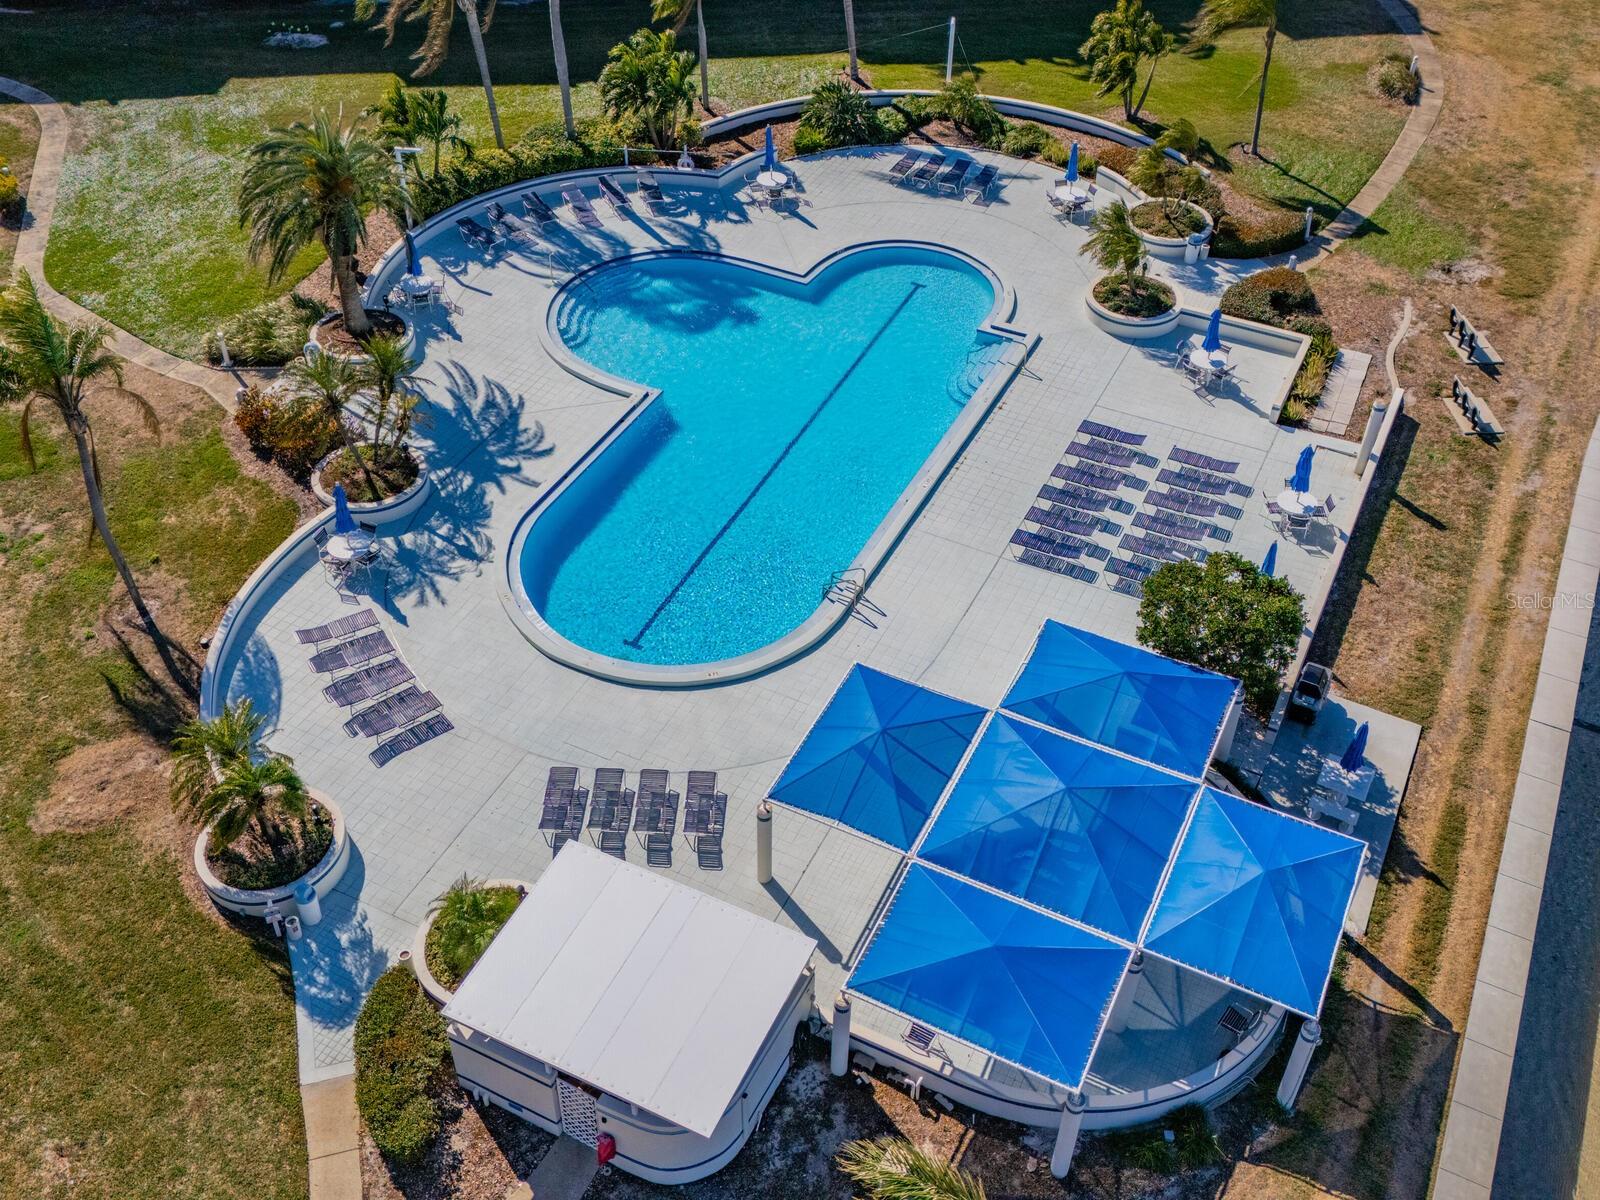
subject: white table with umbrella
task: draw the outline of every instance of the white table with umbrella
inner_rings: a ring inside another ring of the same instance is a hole
[[[335,562],[357,564],[369,561],[377,555],[377,543],[374,535],[357,527],[353,532],[331,534],[323,547],[323,553]]]
[[[424,273],[407,273],[399,280],[402,293],[413,305],[419,302],[430,302],[441,286],[439,281]]]
[[[1310,796],[1310,806],[1313,812],[1339,822],[1347,832],[1352,831],[1359,817],[1359,805],[1365,802],[1375,779],[1376,769],[1364,756],[1370,728],[1364,721],[1356,732],[1349,746],[1339,760],[1325,760],[1318,777],[1318,790]]]

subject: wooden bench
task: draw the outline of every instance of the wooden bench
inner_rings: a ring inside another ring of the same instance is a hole
[[[1487,440],[1497,440],[1504,435],[1504,428],[1492,409],[1457,377],[1452,380],[1450,396],[1444,398],[1443,402],[1461,434],[1467,436],[1479,436]]]
[[[1504,359],[1495,350],[1486,335],[1476,329],[1469,319],[1453,305],[1450,310],[1450,330],[1447,336],[1452,346],[1463,360],[1471,364],[1486,368],[1496,368],[1504,364]]]

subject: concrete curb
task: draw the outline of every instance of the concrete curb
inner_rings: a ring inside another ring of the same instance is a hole
[[[1600,429],[1598,425],[1589,440],[1552,600],[1548,627],[1474,988],[1441,1142],[1433,1200],[1485,1200],[1491,1196],[1557,810],[1560,799],[1578,694],[1576,677],[1585,657],[1600,571]]]
[[[121,357],[162,375],[185,382],[207,393],[230,414],[235,408],[234,393],[243,381],[230,374],[174,356],[116,327],[54,289],[45,278],[44,264],[46,248],[68,142],[69,120],[62,105],[49,95],[17,80],[0,76],[0,93],[31,106],[39,122],[40,136],[29,186],[25,221],[18,239],[15,258],[16,269],[30,272],[47,309],[60,319],[101,324],[113,330],[112,349]]]

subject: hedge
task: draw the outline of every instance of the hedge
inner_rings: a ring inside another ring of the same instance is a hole
[[[1295,315],[1315,315],[1320,310],[1308,277],[1289,267],[1277,267],[1259,271],[1232,285],[1224,291],[1219,303],[1223,314],[1277,326],[1285,326]]]
[[[440,1132],[441,1118],[435,1090],[445,1071],[449,1040],[444,1021],[428,1000],[409,967],[396,965],[381,975],[362,1007],[354,1027],[357,1108],[376,1146],[389,1159],[415,1165],[428,1152]]]
[[[504,149],[478,149],[471,158],[452,158],[436,175],[424,178],[412,184],[412,204],[419,218],[426,218],[480,194],[546,175],[622,165],[625,143],[614,127],[603,121],[579,122],[576,139],[567,138],[561,126],[535,126],[519,141]]]
[[[1285,210],[1274,212],[1258,221],[1244,221],[1231,214],[1224,215],[1217,222],[1212,247],[1213,256],[1229,258],[1245,258],[1266,257],[1294,249],[1305,243],[1303,213]]]

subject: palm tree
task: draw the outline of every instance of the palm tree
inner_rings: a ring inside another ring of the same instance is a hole
[[[214,721],[191,720],[178,729],[171,746],[175,761],[171,787],[172,802],[212,829],[213,840],[219,848],[233,844],[251,824],[275,858],[281,858],[279,823],[285,817],[303,818],[308,814],[310,796],[288,757],[265,750],[257,741],[264,717],[254,712],[249,699],[226,706]]]
[[[366,240],[365,211],[372,206],[398,207],[398,193],[391,162],[382,147],[352,126],[337,125],[324,111],[309,126],[301,122],[274,130],[251,150],[238,197],[240,224],[251,229],[250,250],[253,258],[266,260],[270,279],[280,278],[300,251],[318,241],[327,253],[346,328],[352,336],[362,337],[371,331],[352,261]]]
[[[414,79],[434,73],[447,57],[454,16],[457,8],[466,16],[468,33],[473,45],[496,145],[503,150],[505,146],[482,36],[488,29],[493,18],[496,0],[487,0],[480,14],[478,0],[389,0],[379,24],[386,34],[385,46],[392,45],[401,21],[426,21],[426,30],[422,42],[411,57],[420,62],[412,74]],[[355,0],[354,12],[357,20],[370,20],[376,12],[376,0]]]
[[[854,13],[853,0],[843,0],[843,4],[846,27],[849,62],[849,74],[852,79],[860,83]]]
[[[106,349],[111,330],[97,323],[72,324],[59,321],[45,309],[29,272],[23,269],[13,286],[0,295],[0,340],[5,350],[2,364],[17,393],[26,396],[20,422],[20,445],[32,471],[38,469],[31,438],[31,420],[35,401],[42,399],[54,405],[75,443],[94,527],[108,552],[141,621],[176,678],[176,666],[167,658],[166,645],[108,522],[92,426],[83,406],[91,388],[107,388],[136,406],[148,431],[159,435],[159,421],[149,401],[125,389],[121,361]]]
[[[710,105],[708,78],[708,58],[706,29],[703,11],[703,0],[653,0],[652,20],[671,22],[672,31],[675,35],[682,32],[691,10],[696,15],[702,110],[710,112]]]
[[[1168,151],[1176,151],[1188,159],[1194,155],[1199,145],[1199,135],[1194,125],[1187,118],[1179,118],[1135,157],[1128,171],[1128,180],[1146,193],[1160,198],[1163,211],[1170,224],[1175,224],[1176,203],[1186,201],[1198,190],[1204,178],[1198,167],[1190,163],[1181,166],[1168,156]]]
[[[680,122],[693,105],[694,54],[677,50],[675,34],[670,30],[656,32],[647,28],[638,31],[625,42],[613,46],[608,55],[609,60],[600,77],[600,91],[608,112],[617,120],[637,120],[653,146],[668,150],[676,144]]]
[[[371,499],[382,496],[367,457],[361,453],[346,417],[346,410],[367,381],[367,370],[342,355],[323,353],[310,358],[295,358],[285,369],[283,376],[291,396],[320,408],[337,426],[347,454],[361,468]]]
[[[1259,158],[1259,143],[1269,71],[1278,25],[1277,0],[1205,0],[1196,18],[1197,46],[1209,45],[1222,32],[1232,28],[1261,25],[1265,27],[1263,61],[1259,74],[1259,88],[1250,153]]]
[[[365,114],[378,117],[378,137],[387,144],[428,146],[432,147],[432,175],[437,177],[441,164],[442,151],[447,147],[469,159],[473,154],[473,144],[461,135],[462,117],[449,111],[447,93],[441,89],[409,90],[396,78],[379,103],[367,109]],[[420,177],[422,170],[414,155],[411,164]]]
[[[985,1200],[985,1190],[981,1180],[950,1163],[940,1161],[903,1138],[885,1138],[851,1141],[841,1148],[836,1160],[842,1172],[863,1190],[866,1200]]]
[[[576,133],[572,110],[570,80],[564,37],[561,21],[559,0],[548,0],[552,41],[552,49],[562,105],[565,131],[568,138],[574,138]]]
[[[388,454],[399,452],[412,426],[414,410],[421,399],[405,385],[419,363],[407,354],[404,337],[382,335],[371,338],[366,345],[365,383],[369,389],[364,415],[371,429],[371,453],[373,462],[377,463]]]
[[[446,985],[455,987],[472,968],[519,905],[522,897],[515,889],[491,885],[463,874],[447,891],[435,899],[430,909],[433,916],[431,947],[454,980]]]
[[[1147,97],[1159,59],[1171,50],[1174,39],[1143,6],[1143,0],[1116,0],[1115,6],[1097,14],[1092,23],[1090,37],[1079,47],[1079,55],[1091,64],[1090,79],[1099,85],[1097,96],[1120,95],[1127,121],[1136,121]],[[1151,68],[1136,103],[1133,96],[1142,63],[1148,57]]]
[[[1118,275],[1131,291],[1139,293],[1148,266],[1143,243],[1131,219],[1129,209],[1125,202],[1117,200],[1097,211],[1090,222],[1090,234],[1078,253],[1089,254],[1108,275]]]
[[[222,765],[252,755],[266,717],[254,711],[251,701],[247,698],[224,706],[222,713],[211,721],[191,720],[177,729],[170,747],[174,760],[170,789],[174,805],[194,809],[211,788]]]

